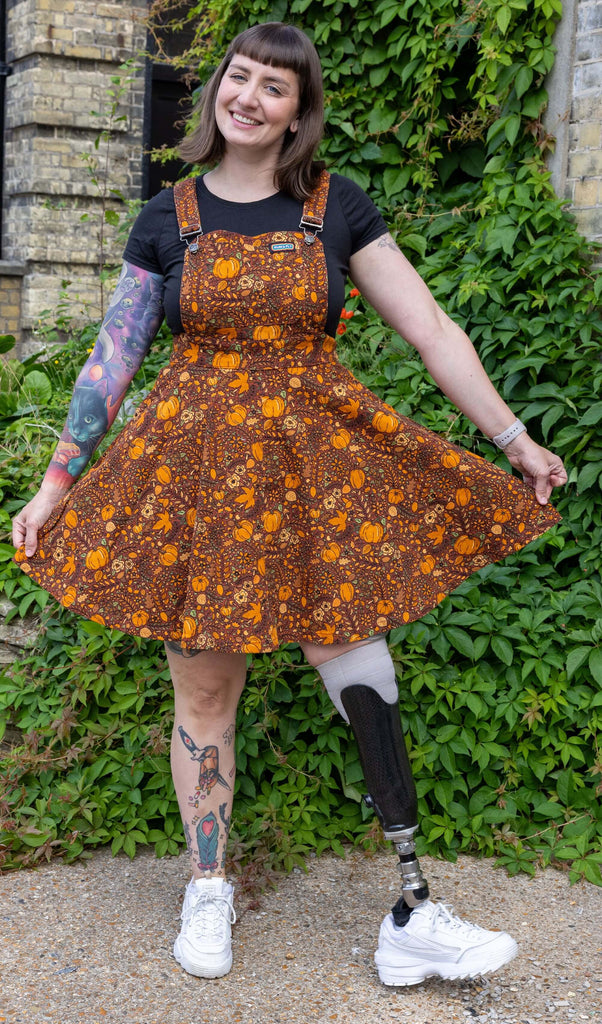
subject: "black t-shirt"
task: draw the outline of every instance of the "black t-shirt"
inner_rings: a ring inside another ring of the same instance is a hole
[[[332,173],[323,230],[319,237],[324,247],[328,274],[328,314],[326,330],[331,336],[335,332],[343,304],[350,257],[372,241],[386,233],[388,229],[379,211],[359,186],[338,174]],[[164,277],[164,305],[167,324],[175,335],[182,332],[179,300],[185,245],[180,239],[172,189],[166,189],[150,200],[135,221],[124,252],[124,259],[135,265]],[[302,203],[283,193],[255,202],[240,203],[224,200],[212,194],[205,185],[202,177],[197,177],[197,193],[203,233],[217,230],[252,236],[274,231],[298,231],[303,207]]]

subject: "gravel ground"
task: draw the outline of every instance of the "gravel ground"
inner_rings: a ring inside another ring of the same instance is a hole
[[[1,969],[0,1022],[4,1024],[246,1024],[374,1024],[389,1021],[412,1024],[450,1024],[455,1021],[506,1024],[572,1024],[579,1021],[602,1021],[602,890],[584,882],[570,887],[566,876],[554,871],[511,879],[490,862],[461,858],[456,865],[422,858],[434,899],[445,898],[469,921],[510,931],[520,943],[519,957],[495,975],[470,982],[428,981],[420,986],[398,989],[381,986],[372,959],[381,918],[398,896],[398,877],[394,853],[368,858],[356,851],[343,860],[329,856],[311,862],[308,874],[296,871],[253,905],[243,898],[237,902],[239,918],[234,930],[234,967],[226,978],[208,981],[187,976],[170,956],[187,875],[185,858],[156,860],[149,852],[131,862],[103,851],[86,863],[49,865],[37,870],[0,876]]]

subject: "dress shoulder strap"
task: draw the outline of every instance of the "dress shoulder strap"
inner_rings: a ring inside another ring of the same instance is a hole
[[[328,198],[330,179],[329,173],[324,170],[320,173],[317,184],[313,192],[304,203],[302,216],[299,227],[303,230],[306,243],[311,245],[315,240],[316,234],[323,230],[324,217]]]
[[[196,178],[189,178],[175,183],[173,190],[176,212],[181,240],[185,241],[187,245],[194,244],[194,238],[202,233],[202,229],[197,197]]]

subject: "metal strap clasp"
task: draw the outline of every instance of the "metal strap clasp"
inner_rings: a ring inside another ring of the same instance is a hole
[[[303,232],[304,236],[304,240],[306,244],[310,245],[315,242],[317,234],[323,230],[324,218],[315,217],[307,214],[303,214],[299,226]]]

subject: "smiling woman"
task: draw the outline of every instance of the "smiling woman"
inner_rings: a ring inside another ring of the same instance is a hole
[[[192,164],[203,165],[218,164],[225,154],[227,141],[216,120],[216,105],[223,81],[234,64],[243,64],[238,73],[242,83],[251,67],[263,66],[266,76],[265,88],[285,96],[284,84],[292,87],[291,72],[298,88],[298,106],[284,132],[273,178],[277,188],[301,200],[307,199],[315,188],[322,165],[314,160],[314,155],[323,133],[323,86],[321,66],[316,52],[306,35],[293,26],[280,24],[275,32],[273,22],[248,29],[233,41],[216,70],[203,89],[197,107],[192,116],[193,122],[198,119],[197,125],[180,145],[181,156]]]
[[[416,856],[417,800],[399,716],[395,670],[384,635],[391,627],[423,617],[474,571],[526,545],[559,518],[546,504],[553,487],[567,480],[560,459],[534,443],[489,381],[467,335],[446,315],[392,239],[378,210],[361,189],[313,160],[322,130],[321,74],[316,52],[302,31],[272,22],[238,35],[202,95],[197,129],[182,147],[187,160],[211,165],[210,172],[179,182],[149,202],[134,224],[124,254],[128,269],[100,334],[98,357],[80,373],[57,459],[63,475],[53,485],[52,466],[37,495],[15,518],[14,536],[20,567],[73,610],[137,636],[164,639],[176,695],[171,768],[193,869],[173,954],[186,971],[204,977],[222,976],[231,968],[232,887],[226,880],[226,851],[235,779],[234,724],[249,655],[296,642],[321,676],[334,705],[355,732],[372,808],[400,856],[401,896],[382,923],[376,962],[384,984],[412,985],[433,974],[446,978],[475,977],[505,964],[517,951],[511,936],[471,926],[432,902]],[[396,413],[349,373],[336,358],[335,337],[348,272],[367,300],[419,351],[437,384],[504,451],[523,481]],[[157,330],[164,309],[175,336],[171,359],[135,415],[97,464],[70,489],[126,392],[120,360],[135,370]]]

